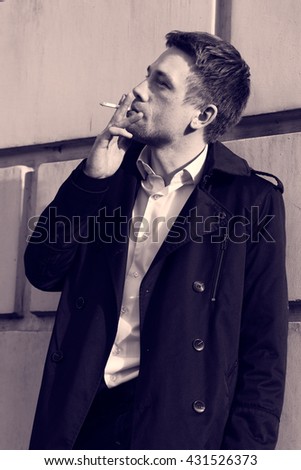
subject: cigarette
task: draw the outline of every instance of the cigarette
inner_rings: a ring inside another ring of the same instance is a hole
[[[106,102],[100,102],[99,104],[104,107],[112,108],[117,109],[119,108],[119,105],[114,103]]]

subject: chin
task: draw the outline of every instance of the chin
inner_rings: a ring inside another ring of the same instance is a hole
[[[159,135],[159,133],[149,133],[144,126],[139,125],[140,121],[136,122],[138,123],[133,123],[133,124],[127,127],[127,130],[133,134],[133,139],[138,142],[142,143],[142,144],[156,147],[158,146],[165,145],[169,140],[165,137],[163,135]]]
[[[127,130],[132,133],[134,140],[141,143],[146,144],[149,142],[149,137],[142,132],[138,132],[140,131],[136,128],[135,128],[133,124],[133,127],[131,126],[128,127]]]
[[[143,138],[139,136],[133,135],[133,140],[137,142],[141,143],[145,145],[148,145],[149,143],[148,141]]]

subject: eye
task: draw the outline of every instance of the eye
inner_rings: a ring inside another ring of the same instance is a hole
[[[168,80],[166,79],[165,74],[155,71],[147,70],[145,77],[147,79],[154,85],[162,89],[170,89],[172,88]]]
[[[161,87],[165,88],[169,88],[169,87],[168,83],[163,80],[162,79],[158,77],[156,81],[157,84]]]

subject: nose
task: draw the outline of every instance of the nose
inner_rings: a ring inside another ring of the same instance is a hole
[[[135,87],[133,88],[133,92],[135,99],[146,102],[148,99],[148,84],[147,79],[144,79],[142,82]]]

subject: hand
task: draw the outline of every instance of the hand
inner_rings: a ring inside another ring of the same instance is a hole
[[[130,93],[127,95],[123,95],[119,103],[119,107],[114,114],[107,126],[102,133],[98,135],[86,161],[84,171],[88,176],[96,178],[105,178],[114,174],[120,166],[123,160],[126,151],[130,144],[130,139],[134,136],[126,130],[129,125],[139,120],[143,117],[143,113],[139,112],[127,117],[127,112],[133,98]]]

